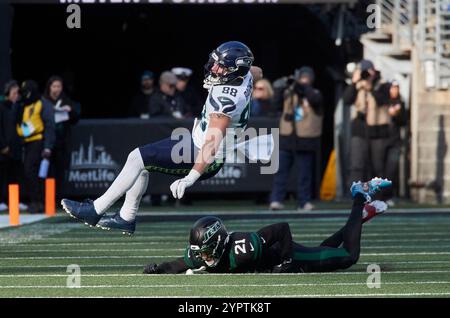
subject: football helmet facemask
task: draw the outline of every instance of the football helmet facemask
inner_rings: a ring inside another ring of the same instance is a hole
[[[228,238],[228,233],[222,221],[216,217],[208,216],[200,219],[194,224],[190,232],[190,236],[189,240],[191,253],[198,259],[205,262],[207,266],[212,267],[216,266],[219,262],[224,252]]]
[[[208,88],[214,85],[222,85],[230,82],[236,79],[236,78],[245,76],[249,71],[254,59],[253,54],[249,48],[243,43],[236,41],[222,43],[217,49],[210,53],[208,62],[205,65],[205,78],[204,83],[205,88]]]

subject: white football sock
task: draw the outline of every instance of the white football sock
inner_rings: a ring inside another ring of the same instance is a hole
[[[125,200],[120,211],[120,217],[126,221],[130,222],[135,220],[136,216],[142,197],[145,193],[147,189],[149,177],[149,172],[145,170],[141,172],[141,173],[130,190],[127,190]]]
[[[129,154],[126,162],[120,173],[116,178],[112,184],[104,194],[100,197],[94,201],[94,207],[96,211],[99,215],[104,213],[110,207],[128,191],[132,188],[142,171],[145,169],[141,154],[138,148],[136,148]]]

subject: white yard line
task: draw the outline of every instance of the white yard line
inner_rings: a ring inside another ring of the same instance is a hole
[[[216,288],[239,287],[302,287],[331,286],[366,286],[366,283],[298,283],[284,284],[175,284],[168,284],[134,285],[82,285],[74,289],[122,288],[175,288],[198,287]],[[43,289],[64,289],[69,288],[65,285],[7,285],[5,286],[0,286],[0,289],[32,289],[36,288]],[[450,281],[420,281],[416,282],[412,281],[413,282],[383,282],[382,285],[417,285],[450,284]]]
[[[401,297],[412,296],[449,296],[450,292],[438,293],[430,292],[432,293],[395,293],[361,294],[286,294],[282,295],[278,294],[272,295],[240,295],[239,298],[327,298],[362,297],[380,297],[397,296]],[[176,299],[181,298],[183,299],[188,298],[196,299],[209,298],[218,298],[222,299],[231,298],[236,298],[236,296],[230,296],[226,295],[216,296],[211,295],[205,296],[188,296],[184,295],[180,296],[171,296],[167,295],[155,296],[129,295],[127,296],[114,296],[114,298],[141,298],[146,299],[153,298],[157,299],[162,298],[172,298]],[[81,298],[78,296],[52,296],[52,298]],[[89,298],[111,298],[111,296],[89,296]],[[22,297],[24,296],[18,296],[14,298],[30,298],[30,296]],[[49,298],[47,297],[37,296],[31,298]]]
[[[243,274],[217,273],[212,274],[208,273],[196,274],[199,275],[226,276],[295,276],[299,277],[333,275],[339,276],[344,275],[367,275],[367,272],[334,272],[312,273],[281,273],[283,274],[275,273],[247,273]],[[153,277],[158,277],[158,276],[143,274],[128,274],[125,273],[121,274],[82,274],[81,277],[147,277],[149,280]],[[38,277],[68,277],[68,274],[5,274],[0,276],[0,278],[17,278],[21,277],[25,278]],[[382,274],[433,274],[450,273],[450,270],[430,270],[426,271],[422,270],[418,270],[416,271],[381,271]],[[159,277],[165,277],[174,276],[178,277],[184,274],[165,274]]]
[[[425,264],[450,264],[450,260],[437,260],[435,261],[390,261],[382,262],[381,265],[390,265],[399,264],[397,265],[406,264],[418,264],[416,265]],[[29,268],[33,269],[42,268],[63,268],[63,269],[67,268],[67,265],[3,265],[0,267],[4,269],[9,268],[7,269],[14,268],[12,269]],[[107,268],[112,267],[110,268],[121,267],[141,267],[143,266],[142,262],[137,264],[89,264],[81,265],[82,268]],[[363,265],[373,264],[373,262],[358,262],[358,264]]]
[[[127,252],[140,251],[144,252],[161,251],[184,251],[186,248],[144,248],[132,247],[134,248],[120,249],[56,249],[47,249],[9,250],[1,250],[2,253],[57,253],[80,252],[117,252]],[[400,245],[384,246],[386,245],[378,246],[361,246],[361,249],[425,249],[450,249],[450,244],[439,245],[435,245],[431,246],[428,244],[425,245]]]
[[[116,255],[112,255],[110,256],[106,255],[104,256],[48,256],[32,257],[0,257],[0,260],[19,260],[24,259],[28,260],[49,259],[98,259],[129,258],[164,258],[179,257],[179,255],[124,255],[120,256]],[[361,253],[360,256],[404,256],[427,255],[450,255],[450,252],[409,252],[404,253],[400,252],[401,253]]]
[[[0,247],[12,247],[16,248],[20,246],[23,247],[31,247],[58,246],[92,246],[93,244],[102,246],[105,245],[109,246],[113,244],[109,242],[90,243],[82,242],[77,243],[16,243],[10,244],[0,243]],[[370,241],[374,243],[387,243],[391,242],[393,243],[408,242],[412,244],[416,242],[422,243],[425,242],[421,239],[416,240],[412,239],[371,239]],[[130,241],[126,242],[123,241],[119,242],[114,242],[114,245],[154,245],[169,244],[173,244],[173,242],[136,242]],[[450,238],[434,238],[430,239],[426,239],[426,242],[445,242],[450,241]],[[305,240],[301,243],[314,243],[321,242],[320,240]]]
[[[50,241],[58,241],[63,242],[84,239],[93,239],[112,240],[117,239],[117,236],[122,237],[122,234],[119,232],[105,232],[98,235],[87,233],[82,233],[76,234],[73,238],[69,237],[70,233],[68,233],[63,237],[53,237],[45,238],[45,240]],[[372,237],[390,237],[394,236],[405,237],[409,236],[413,237],[423,236],[427,237],[438,236],[442,236],[450,238],[450,232],[429,232],[419,233],[415,232],[401,233],[391,233],[382,232],[378,233],[363,233],[363,238]],[[123,237],[123,239],[128,239],[132,242],[133,240],[140,239],[144,239],[163,240],[172,239],[172,242],[176,242],[176,238],[185,242],[188,234],[182,235],[145,235],[137,233],[135,236],[127,237]],[[333,233],[327,232],[325,233],[300,233],[292,235],[294,238],[317,237],[324,238],[328,235],[330,235]],[[80,238],[81,235],[84,238]]]

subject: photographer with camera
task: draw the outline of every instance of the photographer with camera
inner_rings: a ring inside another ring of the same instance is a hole
[[[344,92],[343,98],[344,104],[348,106],[355,105],[355,112],[352,112],[351,137],[350,175],[348,181],[354,181],[363,180],[371,175],[375,175],[379,177],[385,177],[384,165],[386,157],[386,147],[389,136],[389,129],[390,117],[386,100],[386,96],[384,86],[381,80],[380,72],[376,70],[373,64],[370,60],[362,60],[357,68],[352,75],[352,83],[348,86]]]
[[[283,109],[280,120],[280,159],[278,172],[275,174],[271,196],[270,210],[275,210],[284,209],[282,202],[286,193],[286,185],[289,178],[289,173],[294,161],[298,159],[297,191],[298,210],[311,210],[315,207],[311,204],[312,190],[312,182],[315,169],[314,164],[316,151],[320,148],[320,140],[322,132],[322,121],[323,117],[322,102],[322,94],[312,86],[315,78],[314,72],[312,68],[305,66],[295,71],[294,77],[294,81],[284,80],[288,85],[284,92]]]

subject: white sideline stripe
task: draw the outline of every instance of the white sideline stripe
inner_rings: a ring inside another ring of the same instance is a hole
[[[394,261],[382,262],[381,266],[382,265],[401,264],[418,264],[416,265],[423,264],[450,264],[450,260],[437,261]],[[119,267],[141,267],[144,265],[140,263],[138,264],[100,264],[94,265],[96,264],[91,264],[81,265],[82,268],[95,268],[100,267],[98,268]],[[67,265],[13,265],[7,266],[2,265],[1,268],[15,268],[13,269],[22,268],[67,268]],[[373,264],[373,262],[358,262],[358,264],[363,265]]]
[[[432,227],[421,231],[417,231],[405,228],[403,229],[370,229],[369,232],[364,235],[388,234],[397,233],[408,235],[406,234],[419,235],[428,235],[436,233],[448,235],[450,234],[446,231],[434,232],[429,232],[436,229]],[[151,231],[138,231],[133,234],[137,237],[160,237],[164,238],[171,237],[184,237],[188,236],[189,232],[185,230],[178,231],[169,229],[166,231],[155,231],[158,233],[151,233]],[[58,233],[54,234],[63,236],[67,235],[75,237],[82,236],[109,236],[112,234],[121,234],[120,231],[108,231],[97,229],[90,231],[70,231],[63,233]],[[330,235],[338,230],[339,226],[328,229],[309,229],[305,228],[292,230],[293,235],[300,235],[298,236],[313,234],[321,234]],[[250,232],[255,229],[245,228]],[[235,231],[233,232],[239,232],[243,230]]]
[[[403,233],[399,234],[393,233],[364,233],[363,236],[366,237],[385,237],[400,236],[404,237],[409,235],[413,237],[422,236],[430,237],[431,236],[444,236],[449,237],[449,232],[430,232],[420,233],[413,232],[409,233]],[[172,239],[172,242],[177,241],[174,239],[186,240],[187,235],[167,235],[163,236],[157,235],[143,235],[138,233],[134,237],[138,239],[160,239],[164,240],[169,238]],[[327,235],[331,235],[332,233],[327,232],[326,233],[293,234],[293,238],[318,237],[322,238]],[[92,235],[89,233],[85,233],[85,238],[100,239],[116,239],[118,238],[110,235],[108,236],[106,232],[101,235]],[[46,240],[53,241],[72,241],[78,239],[80,235],[76,234],[73,238],[68,238],[66,234],[64,238],[60,237],[54,237],[46,238]],[[114,232],[116,235],[121,234],[118,232]],[[133,236],[128,239],[133,240]]]
[[[450,295],[450,292],[439,293],[435,293],[396,293],[362,294],[288,294],[282,295],[278,294],[274,295],[240,295],[239,298],[311,298],[309,297],[318,298],[329,298],[358,297],[375,297],[398,296],[445,296]],[[185,298],[188,296],[170,296],[166,295],[154,296],[130,295],[132,296],[114,296],[114,298],[142,298],[146,299],[153,298],[159,299],[160,298],[172,298],[176,299],[181,298]],[[198,299],[207,298],[236,298],[236,296],[215,296],[210,295],[206,296],[189,296],[188,298]],[[52,298],[80,298],[80,296],[52,296]],[[89,296],[89,298],[111,298],[111,296]],[[30,297],[33,298],[47,298],[49,297],[36,296]],[[29,296],[24,297],[22,296],[17,296],[13,298],[30,298]]]
[[[123,255],[119,256],[117,255],[113,255],[111,256],[66,256],[44,257],[46,256],[38,257],[0,257],[0,260],[19,260],[23,259],[28,260],[51,259],[116,259],[139,258],[173,258],[180,257],[180,255]]]
[[[117,242],[109,243],[111,242],[88,243],[83,242],[77,243],[23,243],[0,243],[0,247],[10,247],[13,245],[14,249],[19,246],[24,247],[30,247],[35,246],[39,247],[48,246],[92,246],[93,244],[98,245],[128,245],[154,245],[169,244],[173,244],[173,242],[122,242]],[[423,243],[423,240],[403,239],[371,239],[371,243],[372,242],[408,242],[412,243],[417,242]],[[450,241],[450,238],[435,238],[431,239],[427,239],[426,242],[435,242]],[[301,243],[314,243],[321,242],[320,240],[305,240]]]
[[[367,272],[363,271],[364,272],[330,272],[308,273],[238,273],[234,274],[228,273],[208,273],[196,274],[199,275],[226,276],[235,276],[239,275],[244,276],[294,276],[301,277],[312,276],[335,275],[367,275]],[[185,274],[165,274],[159,275],[137,274],[125,274],[81,274],[82,277],[150,277],[165,277],[174,276],[179,277]],[[68,274],[6,274],[4,275],[0,275],[0,278],[17,278],[21,277],[25,278],[36,277],[68,277]],[[427,274],[450,273],[450,270],[431,270],[427,271],[420,270],[416,271],[381,271],[382,274]]]
[[[433,223],[429,222],[417,223],[398,223],[394,224],[386,222],[380,223],[381,222],[371,224],[370,221],[367,226],[374,230],[380,230],[384,229],[388,226],[397,230],[401,230],[416,229],[420,230],[424,228],[424,226],[443,228],[448,227],[450,222],[441,222]],[[297,230],[320,229],[326,230],[333,229],[337,226],[341,225],[341,226],[345,225],[345,220],[341,222],[320,222],[313,224],[288,222],[291,229]],[[153,226],[138,225],[138,231],[147,231],[165,232],[164,228],[168,227],[175,232],[181,232],[185,233],[189,231],[190,223],[170,226],[172,225],[169,223],[158,226],[152,225]],[[230,224],[227,221],[227,226],[230,231],[237,231],[248,230],[254,227],[261,227],[275,222],[262,223],[260,222],[252,224]],[[80,233],[88,231],[89,227],[71,227],[69,231]],[[90,230],[95,230],[97,233],[102,232],[97,228]]]
[[[28,260],[49,259],[102,259],[125,258],[175,258],[180,256],[178,255],[123,255],[121,256],[114,255],[110,256],[60,256],[48,257],[44,256],[38,257],[0,257],[0,260],[19,260],[24,259]],[[450,252],[412,252],[410,253],[361,253],[360,256],[403,256],[426,255],[450,255]]]
[[[99,267],[103,268],[114,267],[141,267],[145,266],[141,263],[137,264],[108,264],[110,265],[105,264],[101,264],[95,265],[97,264],[92,264],[80,265],[81,268],[94,268]],[[4,268],[12,268],[16,269],[25,268],[63,268],[67,268],[67,265],[15,265],[17,266],[12,265],[10,266],[1,266],[2,270]]]
[[[363,237],[394,236],[404,237],[429,236],[427,237],[444,236],[448,237],[450,236],[449,232],[433,232],[432,227],[428,230],[423,232],[411,231],[371,231],[367,233],[363,233]],[[97,239],[102,239],[117,238],[117,235],[124,235],[119,232],[95,232],[94,233],[86,232],[75,233],[67,232],[63,234],[55,234],[58,235],[64,236],[64,239],[84,239],[88,238]],[[134,237],[138,239],[148,238],[149,239],[179,239],[183,238],[186,239],[188,235],[186,232],[178,232],[172,231],[166,235],[146,233],[135,233]],[[292,237],[327,237],[337,231],[336,228],[332,230],[319,231],[311,230],[292,232]],[[49,237],[50,240],[58,239],[58,237]],[[246,231],[250,233],[255,231]],[[133,240],[133,236],[129,238]]]
[[[184,251],[186,248],[166,248],[168,249],[160,248],[131,248],[127,249],[50,249],[36,250],[32,249],[26,250],[2,250],[2,253],[46,253],[55,252],[59,253],[78,252],[124,252],[141,251],[145,252],[158,251]],[[409,246],[395,245],[393,246],[361,246],[361,249],[418,249],[425,248],[430,249],[430,245],[421,245]],[[436,245],[432,246],[432,249],[450,248],[450,245],[447,244],[443,245]]]
[[[118,267],[141,267],[143,266],[142,262],[137,264],[89,264],[81,265],[82,268],[104,268],[113,267],[111,268]],[[450,260],[446,261],[402,261],[384,262],[380,265],[407,264],[418,264],[416,265],[425,264],[450,264]],[[21,268],[67,268],[67,265],[15,265],[7,266],[2,265],[1,268],[12,268],[16,269]],[[358,264],[363,265],[373,264],[373,262],[358,262]]]
[[[350,212],[351,203],[349,200],[349,208],[345,209],[329,209],[315,210],[307,212],[298,212],[295,210],[280,210],[276,211],[260,210],[255,210],[247,211],[243,210],[239,211],[208,211],[188,212],[166,211],[140,211],[138,215],[141,216],[153,216],[176,215],[243,215],[241,214],[248,215],[258,214],[265,215],[274,215],[275,218],[277,213],[289,214],[294,215],[301,215],[308,216],[312,215],[331,214],[349,214]],[[395,213],[401,214],[404,213],[423,213],[425,212],[430,214],[435,213],[449,212],[450,210],[449,208],[407,208],[409,209],[401,208],[390,208],[389,210],[390,214]]]
[[[198,287],[215,287],[219,288],[228,287],[298,287],[335,286],[366,286],[368,283],[295,283],[291,284],[213,284],[215,285],[207,284],[176,284],[178,285],[170,284],[165,285],[163,284],[141,285],[87,285],[74,288],[76,289],[84,289],[107,288],[175,288]],[[0,286],[0,289],[31,289],[38,288],[43,289],[52,288],[56,289],[65,288],[70,288],[65,285],[8,285],[6,286]],[[450,284],[450,281],[421,281],[417,282],[383,282],[382,285],[416,285]]]

